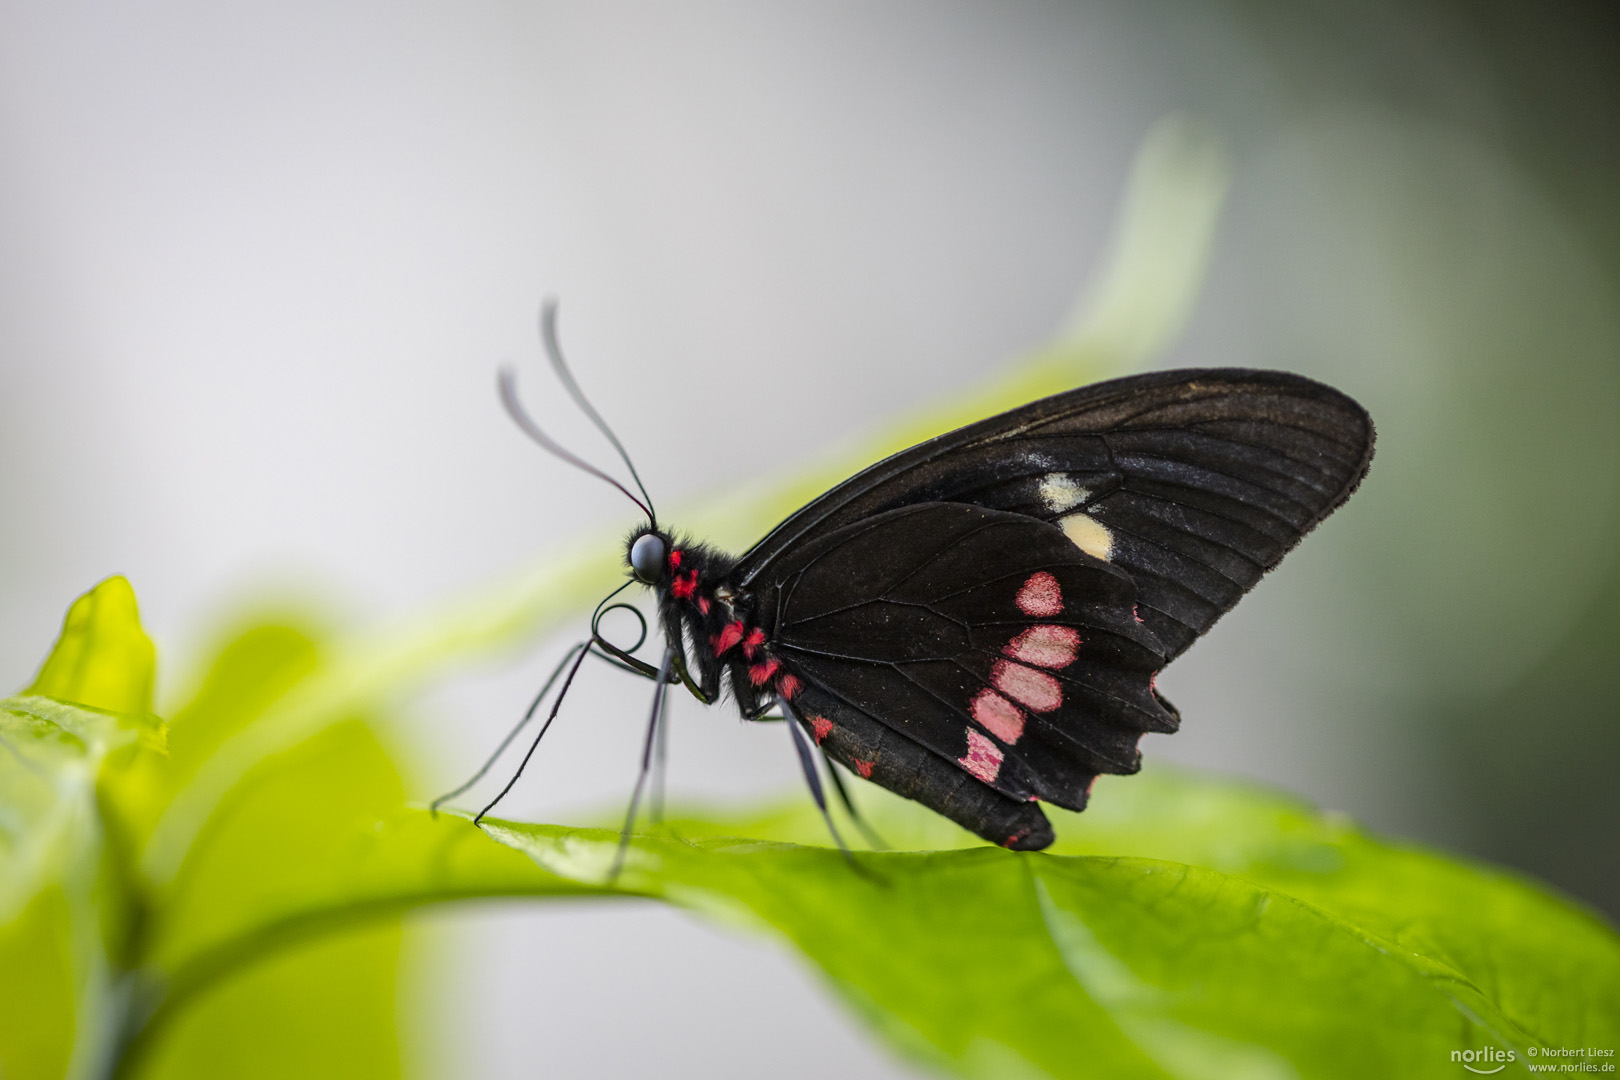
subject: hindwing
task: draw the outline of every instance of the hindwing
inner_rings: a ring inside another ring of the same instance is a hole
[[[1073,809],[1083,809],[1090,783],[1100,772],[1129,773],[1138,769],[1137,741],[1144,731],[1174,731],[1178,720],[1152,690],[1152,675],[1165,662],[1164,647],[1135,614],[1135,588],[1128,574],[1077,548],[1059,528],[1028,516],[954,503],[926,503],[886,512],[830,534],[811,547],[777,593],[771,638],[774,654],[811,690],[796,703],[812,733],[824,738],[859,714],[933,753],[931,770],[945,777],[964,772],[1013,801],[1040,799]],[[874,759],[857,757],[851,767],[871,769]]]

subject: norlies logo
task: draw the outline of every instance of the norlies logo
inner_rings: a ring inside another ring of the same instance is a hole
[[[1450,1053],[1451,1061],[1461,1064],[1471,1072],[1482,1075],[1488,1075],[1500,1072],[1510,1063],[1516,1060],[1516,1052],[1511,1050],[1503,1050],[1494,1048],[1454,1050]]]

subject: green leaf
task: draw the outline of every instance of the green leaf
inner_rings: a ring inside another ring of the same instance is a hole
[[[71,605],[60,638],[25,694],[0,701],[0,973],[0,1076],[53,1077],[93,1068],[106,1052],[107,1030],[100,1020],[115,989],[117,961],[127,930],[126,889],[115,844],[110,847],[102,814],[103,801],[114,801],[112,773],[138,768],[163,748],[163,724],[150,713],[155,652],[139,621],[133,593],[126,579],[117,576],[102,583]]]
[[[174,884],[152,911],[142,953],[139,987],[149,996],[139,1005],[154,1011],[125,1053],[127,1074],[175,1079],[195,1076],[349,1078],[399,1076],[400,1066],[394,1013],[400,930],[380,909],[368,908],[359,917],[340,910],[352,897],[332,903],[332,885],[319,871],[353,851],[380,812],[400,802],[399,777],[388,755],[364,723],[350,722],[329,729],[251,773],[221,806]],[[320,916],[302,934],[257,923],[245,932],[244,921],[266,908],[289,902],[320,910]],[[168,962],[179,952],[199,963],[177,969]],[[223,938],[229,945],[213,953],[208,949]]]
[[[27,693],[114,712],[142,714],[151,713],[156,650],[140,625],[134,592],[126,578],[115,575],[79,598],[69,609],[58,641]]]
[[[298,742],[264,757],[216,801],[172,877],[149,885],[151,901],[139,958],[133,1039],[125,1049],[122,1075],[174,1079],[195,1076],[392,1077],[400,1073],[394,998],[401,935],[396,914],[414,905],[467,896],[588,892],[547,874],[522,856],[484,838],[459,820],[400,814],[403,795],[397,767],[360,709],[351,707]],[[276,724],[280,703],[324,682],[325,648],[296,626],[252,625],[226,644],[188,704],[177,711],[172,726],[171,778],[181,785],[232,739],[252,739],[260,724]]]
[[[654,897],[792,943],[889,1044],[920,1062],[960,1075],[1160,1077],[1338,1077],[1451,1075],[1453,1050],[1540,1046],[1613,1045],[1620,1035],[1620,939],[1597,918],[1515,877],[1369,838],[1346,822],[1261,789],[1161,770],[1105,785],[1087,815],[1059,814],[1060,854],[1011,853],[983,845],[921,808],[867,788],[859,793],[868,817],[895,843],[928,842],[941,850],[860,853],[857,873],[833,850],[768,837],[820,838],[821,823],[802,803],[764,815],[677,820],[665,835],[637,837],[620,880],[604,881],[618,841],[611,830],[487,822],[494,844],[463,819],[408,809],[327,817],[324,838],[306,832],[306,857],[271,850],[245,874],[225,864],[158,938],[152,956],[182,1005],[232,971],[260,977],[248,962],[323,932],[349,928],[417,904],[479,896],[548,897],[616,893]],[[202,1012],[180,1016],[180,1032]]]
[[[122,933],[122,883],[109,867],[104,833],[98,814],[98,782],[107,758],[124,749],[134,750],[142,737],[161,737],[147,720],[94,711],[41,696],[23,696],[0,701],[0,973],[0,1075],[7,1077],[61,1077],[73,1063],[92,1063],[101,1055],[104,1032],[96,1022],[112,989],[114,958]]]
[[[241,942],[228,960],[213,962],[205,976],[174,980],[158,956],[173,940],[207,936],[218,921],[232,919],[253,892],[297,891],[285,878],[353,819],[399,805],[401,785],[392,759],[364,724],[353,717],[261,761],[215,803],[175,880],[146,883],[147,906],[132,985],[129,1040],[122,1050],[121,1074],[171,1078],[230,1076],[394,1077],[400,1069],[393,1003],[401,932],[396,924],[373,919],[363,932],[300,947],[292,940]],[[167,791],[178,791],[226,740],[252,730],[274,703],[320,669],[320,647],[310,635],[292,626],[252,625],[224,647],[190,702],[177,712],[171,728],[172,753],[164,774]]]
[[[1620,1041],[1620,939],[1596,917],[1515,877],[1371,839],[1345,822],[1262,790],[1164,771],[1107,785],[1086,815],[1056,814],[1064,853],[1021,854],[980,846],[924,810],[862,790],[862,803],[889,840],[908,843],[919,835],[957,850],[860,854],[857,874],[832,850],[735,836],[804,836],[817,823],[802,809],[751,820],[674,822],[669,836],[637,838],[616,890],[664,900],[784,938],[801,950],[881,1035],[918,1060],[961,1075],[1172,1077],[1277,1076],[1339,1077],[1451,1075],[1450,1051],[1493,1046],[1524,1056],[1529,1046],[1611,1046]],[[601,888],[617,841],[611,832],[499,822],[487,830],[556,875]]]

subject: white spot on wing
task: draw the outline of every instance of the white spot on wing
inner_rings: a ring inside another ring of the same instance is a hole
[[[1111,532],[1097,520],[1083,513],[1075,513],[1064,517],[1058,522],[1067,536],[1081,551],[1104,561],[1109,561],[1112,553],[1113,539]]]
[[[1069,475],[1061,472],[1054,472],[1046,475],[1040,482],[1039,491],[1040,496],[1049,511],[1054,514],[1061,514],[1084,503],[1091,493],[1079,484]]]

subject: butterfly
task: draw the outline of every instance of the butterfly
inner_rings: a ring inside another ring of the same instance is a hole
[[[809,786],[824,815],[828,811],[815,760],[818,752],[849,772],[936,811],[993,844],[1024,851],[1048,847],[1055,837],[1041,803],[1083,811],[1097,775],[1136,773],[1141,735],[1177,731],[1180,714],[1156,689],[1156,675],[1204,633],[1359,485],[1372,459],[1375,429],[1366,411],[1346,394],[1300,375],[1247,369],[1173,370],[1114,379],[1053,395],[931,439],[874,464],[796,511],[738,557],[661,526],[628,454],[576,385],[557,346],[554,304],[546,307],[541,328],[553,366],[574,399],[617,448],[642,497],[555,443],[521,410],[510,371],[500,377],[501,398],[516,422],[546,448],[620,488],[647,516],[625,542],[626,587],[640,585],[655,596],[662,651],[655,665],[606,640],[593,617],[591,638],[574,647],[525,716],[525,724],[566,665],[564,692],[587,654],[655,680],[654,703],[624,834],[627,839],[661,735],[665,689],[679,683],[706,704],[729,696],[745,719],[785,718]],[[838,771],[827,772],[853,812]]]

